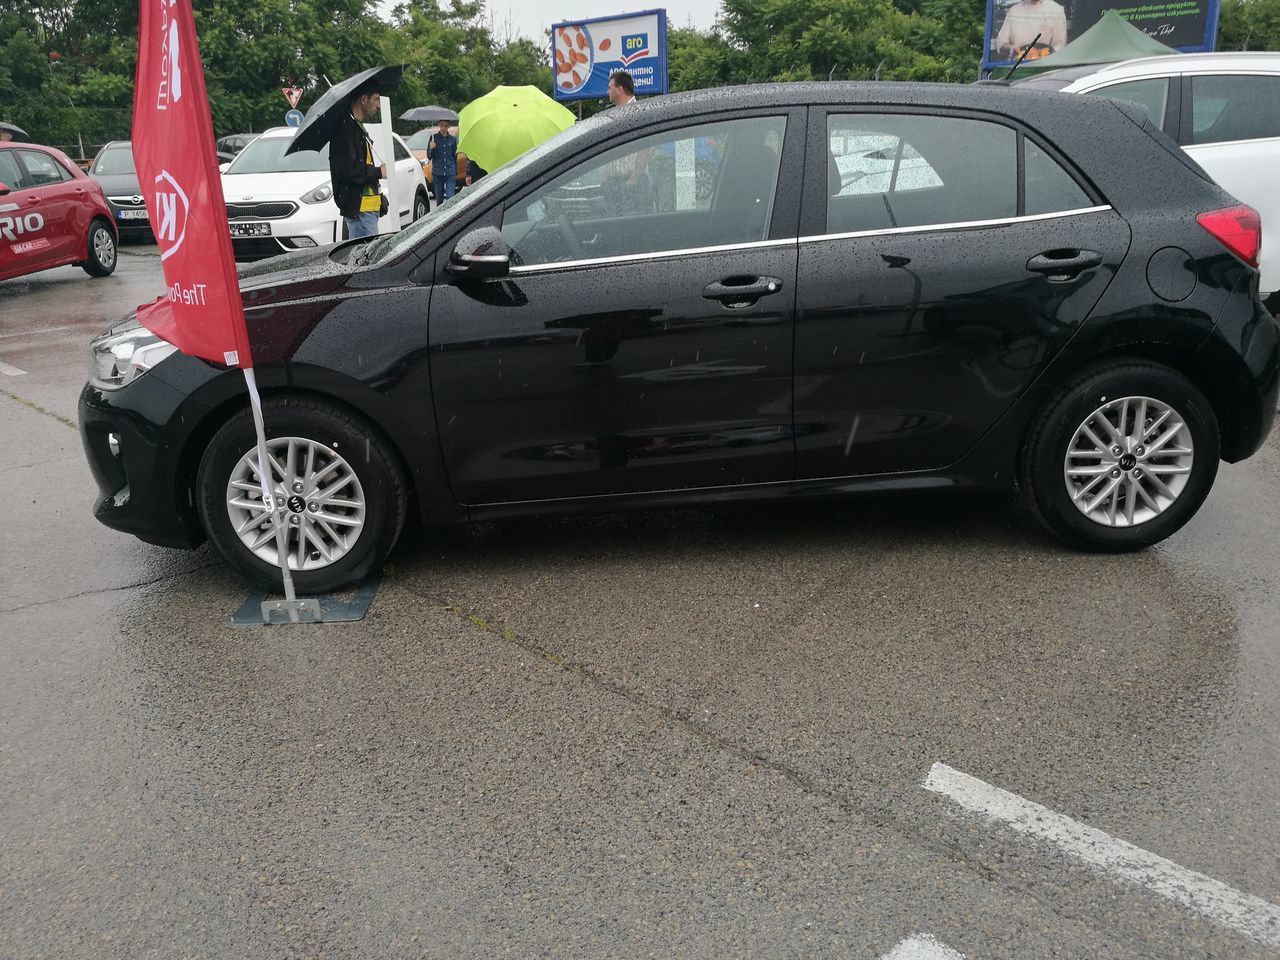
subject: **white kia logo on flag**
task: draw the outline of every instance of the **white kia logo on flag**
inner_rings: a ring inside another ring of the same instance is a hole
[[[168,171],[162,171],[156,178],[155,208],[158,213],[158,222],[153,229],[157,243],[162,247],[161,260],[165,260],[178,251],[185,237],[189,206],[185,192]]]

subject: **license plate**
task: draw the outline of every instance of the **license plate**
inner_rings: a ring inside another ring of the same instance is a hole
[[[271,235],[271,225],[268,223],[236,223],[230,223],[230,232],[232,237],[265,237]]]
[[[126,220],[147,219],[147,212],[144,208],[143,210],[121,210],[117,211],[119,219]]]

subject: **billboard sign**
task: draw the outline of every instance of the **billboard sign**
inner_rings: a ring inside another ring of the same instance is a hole
[[[610,74],[623,69],[632,75],[636,96],[668,93],[666,18],[666,10],[653,10],[633,14],[554,24],[551,31],[555,99],[565,101],[606,98]]]
[[[1098,22],[1107,9],[1114,9],[1125,20],[1153,38],[1182,52],[1212,51],[1215,45],[1219,0],[1178,0],[1143,2],[1117,7],[1107,0],[987,0],[983,72],[1012,66],[1026,50],[1028,61],[1049,55],[1075,39]],[[1041,39],[1032,45],[1038,33]]]

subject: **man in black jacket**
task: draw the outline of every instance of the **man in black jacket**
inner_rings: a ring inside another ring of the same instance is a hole
[[[386,177],[386,163],[375,165],[371,139],[361,123],[375,117],[380,107],[380,97],[375,87],[367,86],[356,90],[349,103],[350,110],[342,114],[335,124],[330,144],[329,162],[334,199],[342,215],[347,236],[351,238],[372,236],[378,232],[378,223],[383,199],[379,192],[379,180]]]

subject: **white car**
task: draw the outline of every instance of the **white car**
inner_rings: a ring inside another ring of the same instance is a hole
[[[251,261],[291,251],[329,244],[344,240],[342,218],[332,198],[327,147],[321,152],[305,151],[286,156],[284,152],[296,132],[295,128],[281,127],[267,130],[247,146],[222,170],[222,184],[236,261]],[[401,227],[427,214],[428,194],[422,169],[398,135],[394,137],[394,172]],[[381,183],[382,192],[387,193],[387,181]]]
[[[1100,95],[1135,102],[1146,108],[1154,123],[1179,144],[1220,186],[1259,212],[1262,224],[1261,273],[1260,287],[1264,298],[1280,291],[1280,133],[1280,53],[1227,52],[1186,54],[1138,59],[1100,68],[1076,68],[1044,74],[1015,85]]]

